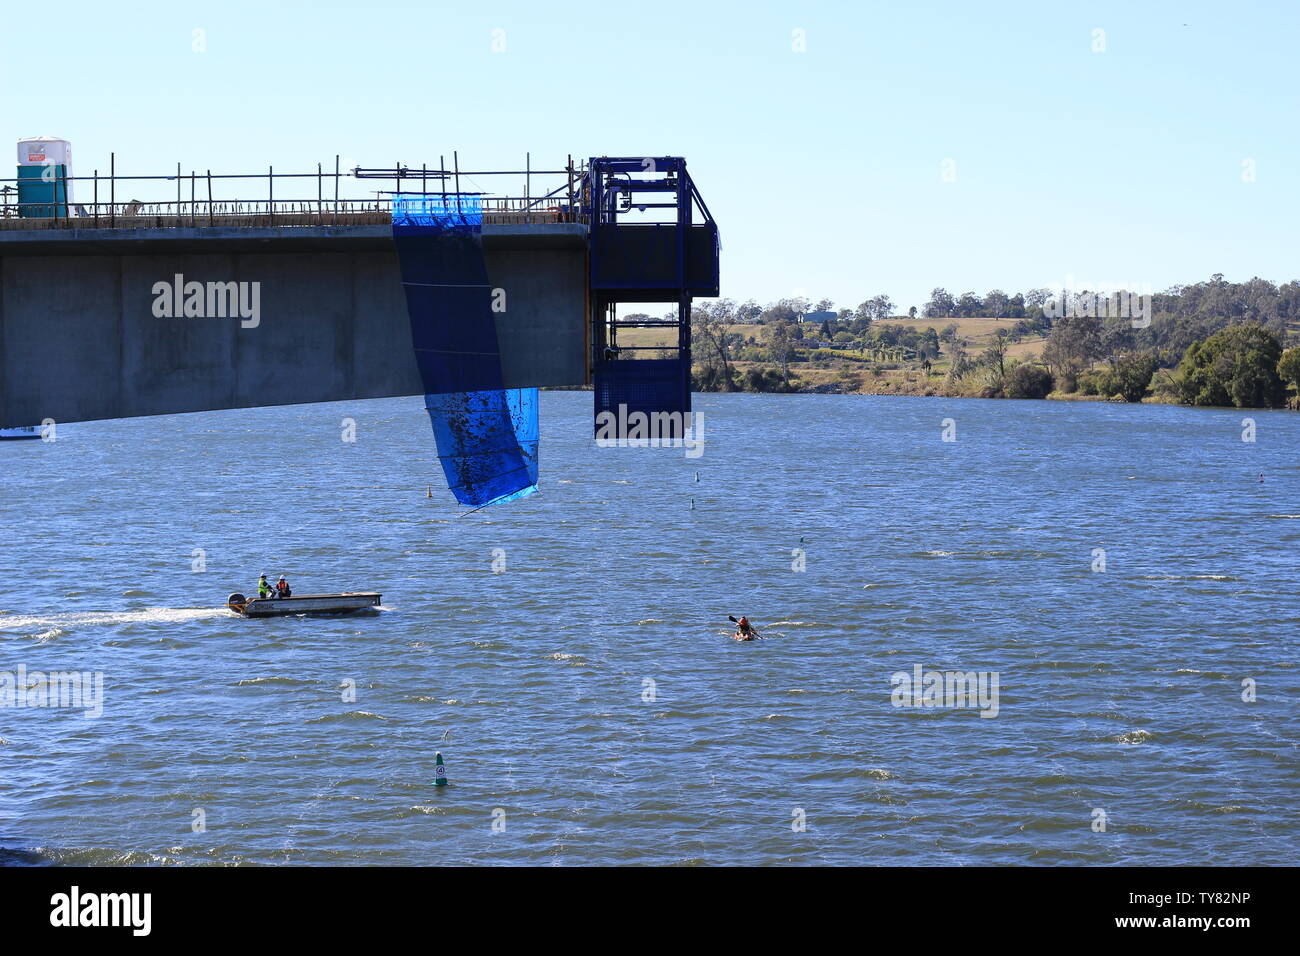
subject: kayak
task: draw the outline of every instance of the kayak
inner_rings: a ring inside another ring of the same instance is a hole
[[[340,614],[380,606],[381,594],[372,592],[344,592],[346,593],[292,596],[288,598],[247,598],[241,593],[231,593],[226,606],[231,610],[246,617],[262,617],[307,614]]]
[[[755,639],[756,635],[752,633],[748,636],[744,635],[739,631],[736,631],[733,635],[733,639],[739,641],[751,641]]]

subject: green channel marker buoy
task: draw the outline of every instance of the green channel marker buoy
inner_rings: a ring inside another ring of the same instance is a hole
[[[695,503],[693,498],[691,498],[690,509],[690,510],[694,511],[695,509]]]
[[[434,784],[437,786],[446,786],[448,782],[442,755],[440,751],[435,753],[435,777]]]

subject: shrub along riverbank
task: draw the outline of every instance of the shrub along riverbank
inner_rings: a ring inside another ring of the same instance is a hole
[[[1256,323],[1238,323],[1190,344],[1176,361],[1157,349],[1117,349],[1098,359],[1079,320],[1062,319],[1042,342],[1042,355],[1029,354],[1023,359],[1009,358],[1006,337],[995,333],[983,351],[973,356],[959,345],[946,356],[947,360],[880,361],[852,354],[811,353],[807,361],[730,361],[724,369],[720,362],[699,361],[692,372],[695,390],[716,391],[889,394],[1028,399],[1049,398],[1127,402],[1153,401],[1201,406],[1268,407],[1300,407],[1300,347],[1284,349],[1278,335]]]

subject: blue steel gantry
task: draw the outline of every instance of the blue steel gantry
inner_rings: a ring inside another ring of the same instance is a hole
[[[708,297],[719,295],[719,236],[717,226],[691,178],[683,157],[592,157],[581,193],[582,213],[589,226],[589,302],[591,321],[591,363],[594,391],[594,416],[610,410],[617,418],[620,404],[629,412],[691,412],[691,301],[695,296]],[[677,334],[675,345],[619,345],[619,329],[654,326]],[[676,315],[658,319],[618,320],[619,303],[673,303]],[[651,358],[638,357],[643,352],[670,353]]]

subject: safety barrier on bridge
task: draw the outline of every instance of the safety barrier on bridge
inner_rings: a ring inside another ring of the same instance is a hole
[[[319,163],[315,172],[287,173],[268,168],[265,173],[218,174],[194,170],[158,175],[118,175],[114,155],[107,175],[67,176],[62,166],[49,166],[52,199],[24,202],[19,199],[19,178],[0,179],[0,230],[143,228],[341,226],[389,224],[394,211],[393,196],[406,193],[479,196],[484,222],[522,224],[575,221],[576,194],[586,171],[569,159],[564,169],[532,169],[530,159],[521,170],[462,171],[456,159],[451,168],[410,167],[340,169],[337,156],[331,173]],[[488,194],[477,185],[504,180],[508,188]],[[381,186],[364,198],[354,194],[362,182]]]

